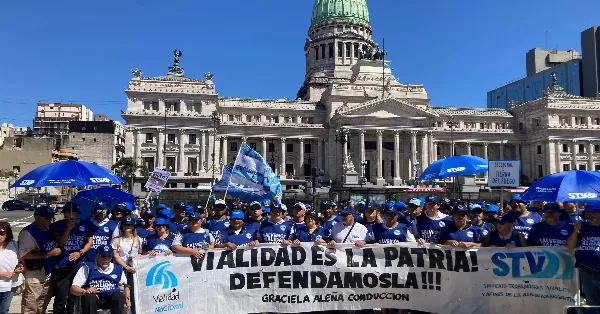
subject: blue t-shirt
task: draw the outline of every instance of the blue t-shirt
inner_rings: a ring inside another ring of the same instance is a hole
[[[176,233],[180,232],[187,227],[187,221],[184,220],[184,221],[180,223],[175,220],[175,218],[171,218],[169,222],[168,228],[170,233]]]
[[[322,217],[319,221],[320,221],[320,226],[330,231],[331,231],[332,226],[338,223],[341,223],[341,218],[338,216],[336,216],[328,220],[324,220]]]
[[[290,240],[294,240],[297,239],[301,242],[313,242],[318,239],[322,239],[327,242],[329,239],[329,230],[319,226],[311,233],[305,225],[298,228],[294,229],[294,233],[290,235]]]
[[[296,223],[293,219],[290,219],[285,222],[285,223],[289,225],[290,228],[291,226],[291,230],[295,230],[297,228],[301,228],[299,227],[305,226],[305,222],[300,223]]]
[[[221,230],[228,228],[229,228],[230,222],[229,224],[229,219],[227,216],[223,216],[219,219],[209,218],[206,222],[204,228],[208,230],[215,240],[220,244],[220,240]]]
[[[163,240],[155,233],[151,233],[144,239],[143,246],[143,251],[155,251],[158,253],[164,253],[168,250],[171,250],[172,244],[175,236],[173,233],[169,233]]]
[[[527,240],[529,231],[533,225],[542,221],[542,217],[537,213],[533,212],[530,212],[527,216],[523,217],[515,217],[514,230],[524,235],[524,236]]]
[[[495,229],[493,224],[484,221],[482,225],[471,225],[472,227],[477,228],[478,228],[482,239],[489,234],[489,232],[493,231]]]
[[[389,228],[385,222],[380,224],[374,224],[372,227],[372,234],[368,235],[371,237],[372,242],[382,244],[389,244],[399,242],[407,242],[408,226],[402,223],[398,223],[394,228]]]
[[[136,229],[136,233],[141,239],[145,239],[149,234],[153,234],[154,232],[154,230],[152,229],[146,229],[142,227],[137,227]]]
[[[532,227],[529,231],[527,242],[528,246],[536,246],[559,247],[565,247],[567,244],[567,240],[569,236],[573,230],[573,225],[569,224],[571,223],[561,222],[557,226],[552,226],[542,221],[532,226]]]
[[[176,235],[173,241],[173,246],[178,245],[188,248],[200,249],[204,248],[204,249],[208,248],[208,243],[215,243],[215,240],[211,233],[208,232],[208,230],[201,228],[195,232],[187,228]],[[219,238],[221,235],[219,231]]]
[[[489,243],[489,246],[503,247],[510,243],[516,246],[517,247],[521,247],[522,245],[518,235],[520,234],[514,230],[512,232],[510,238],[506,239],[502,239],[499,234],[497,230],[495,230],[489,233],[490,240]]]
[[[95,263],[90,262],[85,264],[89,271],[88,277],[86,283],[82,287],[83,289],[94,288],[98,289],[98,295],[102,296],[106,296],[120,291],[119,283],[121,279],[123,272],[123,268],[117,264],[113,264],[113,268],[111,272],[107,274],[105,274],[96,269]]]
[[[110,245],[113,238],[113,233],[118,227],[118,222],[113,220],[109,220],[101,226],[95,225],[91,218],[81,221],[80,224],[87,230],[92,234],[93,240],[92,248],[86,252],[86,261],[95,261],[96,249],[100,246],[106,245]]]
[[[269,220],[263,222],[259,228],[257,237],[260,243],[280,243],[289,238],[291,233],[291,228],[284,220],[276,224]]]
[[[575,251],[576,267],[580,265],[596,271],[600,271],[600,226],[592,226],[587,222],[582,222],[581,228],[578,239],[578,244]]]
[[[232,243],[238,246],[248,246],[251,241],[252,243],[255,234],[255,230],[251,228],[246,228],[245,226],[237,233],[229,228],[221,230],[222,243]]]
[[[434,244],[438,243],[440,236],[441,229],[447,225],[453,223],[452,219],[448,216],[444,217],[445,218],[435,220],[430,218],[424,212],[415,219],[418,234],[425,242]]]
[[[81,224],[77,224],[69,233],[67,241],[61,249],[60,255],[56,257],[54,261],[54,267],[60,268],[63,267],[80,267],[84,261],[83,257],[74,262],[69,262],[69,255],[72,253],[81,251],[85,245],[86,239],[91,236],[91,231],[87,230],[85,226]],[[61,220],[52,224],[51,227],[59,236],[65,232],[67,221],[65,220]]]
[[[471,225],[461,230],[457,229],[454,223],[449,223],[441,229],[440,232],[439,244],[443,244],[444,242],[452,240],[460,242],[468,242],[481,243],[483,239],[482,240],[482,236],[481,227],[477,227]]]
[[[244,227],[248,229],[254,231],[251,233],[255,234],[258,230],[260,226],[263,221],[268,220],[264,217],[262,217],[258,220],[255,220],[251,218],[248,218],[244,219]]]

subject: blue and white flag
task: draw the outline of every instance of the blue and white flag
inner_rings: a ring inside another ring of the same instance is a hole
[[[277,203],[280,203],[282,198],[282,190],[279,180],[264,158],[245,143],[242,143],[235,162],[230,174],[225,172],[230,169],[224,168],[224,174],[222,180],[216,185],[214,190],[224,192],[226,189],[230,195],[249,200],[273,200]],[[226,176],[229,175],[229,181],[223,182]],[[226,183],[228,187],[223,188],[222,183]]]

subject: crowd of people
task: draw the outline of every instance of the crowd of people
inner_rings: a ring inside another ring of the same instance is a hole
[[[72,314],[80,299],[82,313],[95,313],[97,309],[108,309],[114,314],[124,313],[135,308],[133,293],[135,267],[132,261],[136,256],[179,253],[202,258],[206,251],[214,248],[229,249],[266,243],[293,245],[305,242],[333,246],[339,243],[348,243],[359,246],[408,242],[437,244],[463,248],[484,247],[512,248],[530,246],[568,247],[574,254],[579,272],[582,291],[588,305],[600,305],[600,204],[522,202],[517,195],[503,204],[441,200],[436,196],[414,198],[405,202],[388,202],[381,204],[348,201],[340,207],[333,201],[323,201],[317,206],[297,202],[290,211],[284,204],[263,204],[259,202],[226,204],[225,200],[216,200],[207,212],[202,206],[192,206],[179,202],[170,208],[162,204],[136,212],[124,203],[112,207],[105,203],[95,204],[90,219],[79,219],[80,209],[79,204],[68,202],[57,219],[51,207],[42,206],[35,209],[33,223],[23,229],[15,242],[10,224],[0,221],[0,314],[6,313],[16,288],[23,283],[22,313],[29,314],[45,313],[50,300],[54,297],[53,314]]]

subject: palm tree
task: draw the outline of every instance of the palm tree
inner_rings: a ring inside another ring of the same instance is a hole
[[[123,157],[116,162],[111,168],[115,173],[119,174],[124,181],[125,186],[127,191],[133,194],[134,181],[136,176],[136,172],[139,171],[141,176],[146,179],[150,176],[150,172],[145,165],[139,165],[134,158],[130,157]]]

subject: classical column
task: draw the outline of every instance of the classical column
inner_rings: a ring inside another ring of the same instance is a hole
[[[324,139],[318,139],[317,156],[317,168],[319,169],[323,169],[324,159]]]
[[[213,143],[214,147],[215,157],[215,172],[220,173],[223,164],[223,160],[221,154],[221,137],[219,136],[214,136],[213,138],[215,139]]]
[[[438,142],[436,141],[435,140],[432,144],[433,148],[432,153],[433,157],[432,158],[433,161],[437,161],[437,159],[438,153],[437,155],[438,147]]]
[[[298,164],[298,168],[295,172],[295,175],[299,176],[303,176],[304,174],[303,170],[304,162],[304,140],[305,139],[301,138],[299,140],[299,153]]]
[[[365,161],[366,160],[365,151],[365,131],[364,129],[360,129],[359,132],[359,156],[360,154],[359,163],[361,163],[357,166],[362,167],[362,165]]]
[[[179,100],[179,111],[182,113],[187,112],[187,105],[185,100]]]
[[[415,131],[411,131],[411,157],[412,165],[413,165],[410,170],[410,178],[408,179],[411,179],[415,177],[415,167],[414,167],[417,163],[417,132]]]
[[[161,128],[156,129],[158,133],[157,150],[157,160],[156,167],[159,168],[164,169],[165,165],[164,160],[164,153],[165,133],[164,135],[165,130]]]
[[[500,160],[504,160],[505,159],[504,156],[504,144],[501,142],[499,145],[499,156],[500,154],[499,158]]]
[[[206,131],[202,130],[200,133],[200,151],[198,167],[199,167],[199,172],[205,172],[206,154]]]
[[[281,148],[280,167],[280,176],[283,178],[285,178],[287,174],[286,173],[286,138],[281,138]]]
[[[421,171],[422,171],[428,167],[429,163],[429,159],[428,154],[429,156],[428,140],[428,136],[427,132],[424,132],[422,136],[421,143]]]
[[[484,142],[483,145],[484,150],[482,159],[483,158],[487,160],[488,158],[488,143],[486,142]]]
[[[267,141],[266,137],[262,137],[261,140],[261,153],[262,157],[266,159],[267,151]]]
[[[396,186],[402,185],[402,181],[400,175],[400,131],[398,130],[394,130],[394,168],[393,185]]]
[[[383,142],[382,136],[383,130],[376,130],[377,140],[377,162],[376,160],[377,168],[377,172],[376,185],[384,185],[385,181],[383,177],[382,169],[383,167],[383,159],[382,161],[383,153],[382,141]]]
[[[177,171],[180,172],[185,172],[185,152],[184,141],[184,137],[186,130],[180,128],[179,133],[179,160]]]
[[[228,165],[228,140],[227,136],[222,136],[222,153],[221,155],[222,161],[224,165]]]
[[[588,141],[588,153],[587,151],[588,159],[588,163],[587,170],[589,171],[593,171],[595,170],[593,157],[594,149],[594,143],[593,145],[592,141]]]
[[[556,154],[555,150],[556,148],[555,141],[550,140],[550,142],[549,140],[545,146],[544,144],[546,153],[544,157],[545,164],[547,169],[547,173],[545,174],[549,174],[557,172],[556,169]]]
[[[432,131],[428,131],[428,164],[430,164],[434,162],[435,160],[435,152],[433,146],[433,142],[434,136]]]
[[[140,131],[142,131],[138,128],[133,129],[133,138],[135,145],[134,157],[136,161],[136,163],[140,164],[142,163],[141,158],[142,160],[141,151],[141,146]]]
[[[472,150],[471,143],[469,142],[466,143],[467,151],[467,155],[472,155]]]
[[[559,140],[554,142],[555,148],[555,156],[556,154],[555,160],[556,166],[555,164],[556,170],[556,172],[562,172],[561,153],[562,146]]]
[[[577,170],[577,140],[572,140],[571,146],[572,154],[571,170]]]

